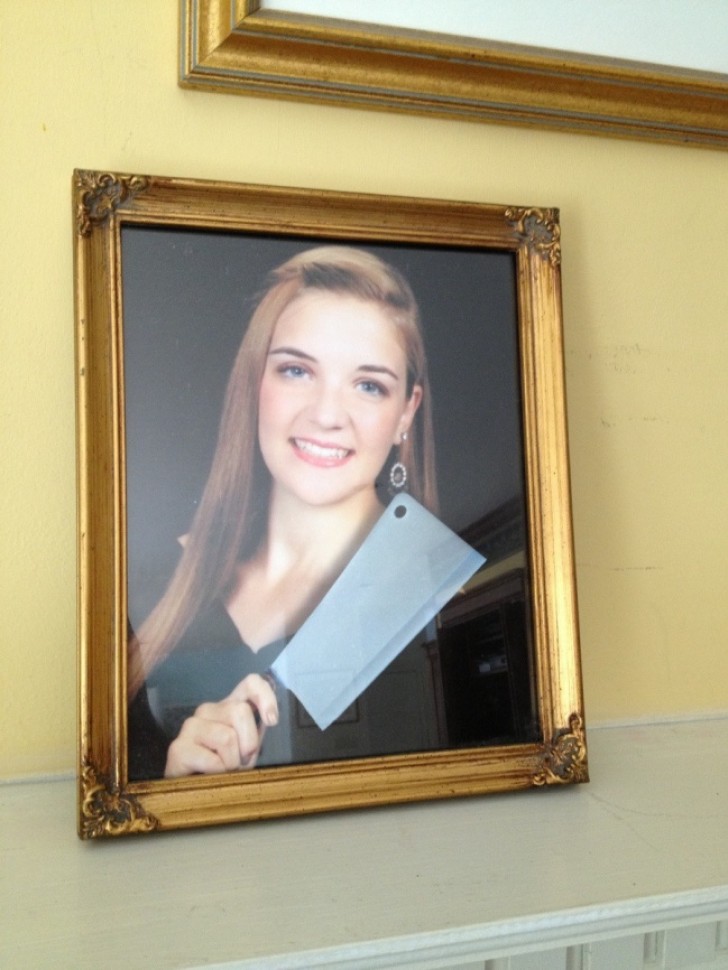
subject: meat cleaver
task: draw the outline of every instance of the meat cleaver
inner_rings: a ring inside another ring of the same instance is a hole
[[[325,730],[364,691],[484,563],[486,559],[408,494],[395,497],[323,599],[282,651],[270,669],[275,678],[297,697],[319,728]]]

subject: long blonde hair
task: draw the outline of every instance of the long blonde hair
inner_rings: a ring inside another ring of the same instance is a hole
[[[229,377],[211,470],[176,569],[162,597],[129,644],[128,693],[133,699],[150,671],[172,651],[196,615],[217,598],[228,594],[235,578],[237,564],[253,555],[260,543],[266,524],[270,478],[259,451],[257,436],[259,390],[274,328],[283,310],[305,290],[322,290],[372,301],[383,307],[401,337],[407,360],[407,396],[417,384],[422,388],[422,401],[406,441],[399,447],[397,458],[407,466],[409,492],[432,511],[438,511],[431,407],[425,351],[420,326],[419,311],[409,284],[398,271],[369,252],[346,246],[320,246],[301,252],[275,270],[251,317]],[[393,450],[379,478],[385,479],[397,448]]]

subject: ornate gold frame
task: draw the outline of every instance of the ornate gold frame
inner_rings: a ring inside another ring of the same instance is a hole
[[[436,115],[724,148],[728,147],[728,81],[722,75],[513,46],[418,31],[371,26],[316,17],[261,11],[259,0],[181,0],[180,83],[187,87],[311,100],[362,107],[400,110]]]
[[[573,560],[563,372],[560,285],[560,233],[557,210],[436,201],[77,171],[73,177],[77,354],[79,623],[79,835],[89,838],[377,804],[556,785],[588,780]],[[121,228],[130,224],[199,228],[398,243],[467,246],[516,254],[521,377],[537,705],[544,742],[298,765],[233,774],[163,781],[129,783],[127,775],[126,681],[126,502]]]

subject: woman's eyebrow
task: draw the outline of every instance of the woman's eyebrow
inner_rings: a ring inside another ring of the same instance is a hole
[[[313,362],[316,362],[316,358],[309,354],[295,347],[281,346],[269,351],[269,356],[276,355],[293,356]]]
[[[377,373],[386,374],[392,377],[395,381],[399,381],[399,375],[388,367],[381,365],[367,364],[365,365],[361,365],[356,369],[360,372],[371,373]]]
[[[269,356],[279,355],[284,356],[292,356],[315,363],[319,362],[314,356],[305,352],[298,348],[291,346],[280,346],[269,351]],[[399,375],[390,368],[383,365],[371,364],[362,364],[357,369],[358,372],[366,373],[385,374],[389,375],[395,381],[399,381]]]

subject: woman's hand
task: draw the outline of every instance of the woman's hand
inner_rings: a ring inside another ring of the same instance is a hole
[[[255,673],[242,680],[228,697],[219,702],[201,704],[183,724],[179,734],[168,750],[165,772],[167,779],[197,773],[210,774],[254,767],[259,755],[266,727],[278,723],[278,706],[274,690],[269,681]]]

